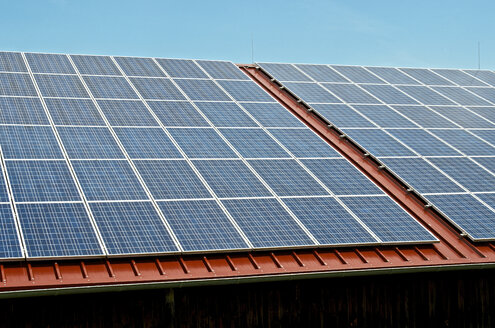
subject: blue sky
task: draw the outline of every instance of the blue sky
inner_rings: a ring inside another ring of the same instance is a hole
[[[478,41],[481,42],[481,68],[495,70],[495,1],[418,0],[412,1],[323,1],[311,0],[289,1],[273,0],[231,1],[180,1],[72,0],[0,0],[0,50],[148,56],[179,58],[223,59],[241,63],[252,62],[251,43],[254,39],[254,61],[429,67],[478,68]]]

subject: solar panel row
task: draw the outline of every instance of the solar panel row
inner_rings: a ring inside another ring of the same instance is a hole
[[[487,71],[440,69],[423,69],[286,64],[262,63],[262,67],[290,89],[371,153],[378,157],[395,173],[422,194],[474,240],[495,239],[495,209],[493,201],[495,186],[495,73]],[[317,100],[307,89],[319,91]]]

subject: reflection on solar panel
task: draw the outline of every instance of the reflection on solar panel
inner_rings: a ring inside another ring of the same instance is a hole
[[[309,65],[311,69],[303,70],[308,82],[301,83],[301,77],[291,70],[295,67],[301,68],[305,65],[293,64],[275,65],[261,63],[261,67],[291,91],[308,103],[321,115],[372,154],[380,158],[396,175],[421,193],[453,222],[473,239],[495,239],[495,158],[495,73],[488,71],[441,69],[429,69]],[[367,220],[380,220],[390,215],[381,210],[386,207],[380,202],[386,197],[344,197],[342,201],[383,241],[393,240],[400,241],[403,237],[400,231],[382,231],[379,225],[375,226]],[[349,190],[349,194],[365,193],[366,189],[351,183],[344,184],[341,179],[335,178],[346,166],[329,164],[339,159],[301,160],[333,193],[340,195]],[[332,104],[334,100],[320,101],[327,103],[310,104],[316,101],[313,93],[302,93],[300,88],[310,84],[312,89],[323,86],[329,89],[342,99],[346,104]],[[353,83],[329,84],[326,75],[331,67]],[[362,104],[362,88],[380,100],[382,105],[376,105],[375,99]],[[419,233],[417,239],[430,238]]]
[[[74,55],[0,53],[0,258],[146,255],[183,252],[325,245],[379,244],[383,242],[431,242],[436,240],[368,179],[274,99],[231,62],[217,61]],[[294,91],[301,97],[310,97],[332,120],[349,123],[346,127],[376,129],[367,131],[385,133],[377,116],[385,112],[394,113],[390,127],[417,128],[409,119],[382,105],[383,112],[372,113],[361,108],[362,114],[342,102],[381,103],[391,87],[365,68],[334,67],[323,65],[274,65],[289,78],[295,77]],[[342,200],[363,199],[359,195],[378,195],[380,212],[371,218],[358,205],[354,211]],[[456,118],[429,111],[459,130]],[[400,103],[415,103],[397,89],[393,96]],[[416,155],[389,136],[408,156]],[[353,82],[374,83],[368,87],[356,86]],[[351,85],[360,95],[346,90]],[[324,87],[314,81],[330,83]],[[405,233],[406,227],[411,229],[410,236]]]

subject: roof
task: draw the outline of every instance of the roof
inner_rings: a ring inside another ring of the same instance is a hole
[[[120,253],[121,258],[108,256],[104,259],[70,256],[54,259],[6,262],[0,266],[0,278],[4,283],[3,291],[7,292],[36,290],[41,291],[80,287],[84,289],[89,287],[96,288],[103,286],[118,288],[143,288],[160,284],[176,284],[227,283],[235,281],[258,279],[290,279],[300,274],[312,277],[321,275],[371,273],[384,271],[409,270],[447,269],[467,265],[475,266],[492,265],[495,247],[488,241],[473,242],[448,218],[390,169],[378,158],[333,124],[304,99],[295,94],[289,83],[280,83],[265,71],[251,65],[239,65],[242,71],[264,89],[266,93],[302,121],[336,150],[338,156],[346,159],[386,194],[404,209],[411,219],[418,222],[430,232],[433,238],[426,243],[421,240],[406,238],[406,244],[402,242],[344,243],[338,246],[319,242],[312,231],[308,233],[318,242],[284,247],[264,247],[240,249],[214,249],[196,254],[158,252],[142,257],[134,252]],[[253,84],[226,85],[235,102],[252,100]],[[191,81],[203,81],[187,79],[173,82],[189,87]],[[142,86],[140,94],[154,90],[149,86]],[[134,85],[139,86],[145,79],[133,78]],[[145,97],[160,97],[156,90]],[[96,100],[101,110],[104,100]],[[234,145],[241,140],[236,138],[230,140]],[[268,179],[267,185],[271,190],[274,186]],[[133,63],[126,69],[131,70],[137,66]],[[129,112],[129,108],[121,107],[120,111]],[[359,222],[364,215],[353,217]],[[80,146],[73,148],[75,152],[82,150]],[[195,84],[190,90],[199,90]],[[121,62],[133,60],[121,58]],[[169,59],[168,64],[178,62]],[[156,188],[157,192],[162,192],[163,188]],[[159,74],[153,71],[144,74]],[[126,214],[129,209],[124,209],[122,213]],[[215,74],[223,74],[214,69]],[[209,110],[205,103],[204,111]],[[72,130],[67,136],[73,136]],[[221,204],[229,204],[226,200]],[[108,205],[98,205],[103,208]],[[83,79],[89,81],[89,77]]]

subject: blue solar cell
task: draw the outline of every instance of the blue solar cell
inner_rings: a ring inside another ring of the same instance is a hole
[[[420,158],[387,158],[382,160],[391,170],[399,176],[420,193],[443,193],[462,192],[465,191],[453,182],[442,173],[424,160]]]
[[[210,128],[191,128],[187,129],[183,128],[170,128],[169,131],[186,155],[191,158],[236,158],[237,156],[215,131]]]
[[[255,82],[251,81],[217,81],[236,101],[249,101],[268,102],[272,102],[275,100],[259,86]]]
[[[428,200],[432,202],[438,209],[446,215],[465,231],[474,239],[492,239],[495,234],[495,213],[472,196],[467,194],[456,194],[452,195],[431,195],[427,196]]]
[[[395,106],[394,104],[393,108],[413,121],[419,125],[425,128],[454,128],[459,127],[444,118],[439,115],[435,112],[428,108],[423,106]]]
[[[35,74],[34,76],[40,90],[41,94],[45,97],[66,97],[85,98],[89,98],[89,96],[80,80],[78,76],[74,75],[57,75],[39,74]]]
[[[347,103],[379,104],[380,101],[368,93],[364,91],[356,85],[352,84],[343,84],[321,83],[322,86],[330,91],[335,95]]]
[[[483,98],[487,100],[493,104],[495,104],[495,88],[472,87],[471,87],[464,88],[470,91]]]
[[[350,244],[357,244],[376,243],[377,241],[348,211],[333,198],[325,197],[320,198],[286,198],[283,201],[298,218],[306,228],[310,231],[320,244],[327,245]]]
[[[311,106],[315,109],[329,121],[341,128],[349,128],[358,127],[356,128],[377,127],[374,124],[347,105],[341,104],[314,104]]]
[[[158,128],[115,128],[114,130],[129,156],[134,159],[139,158],[182,158],[182,156],[170,139],[162,129]]]
[[[272,76],[276,79],[280,81],[297,81],[312,82],[311,78],[307,76],[296,68],[293,64],[269,63],[260,63],[260,66]],[[318,67],[312,70],[319,72],[323,66],[324,67],[331,71],[329,67],[322,65],[314,65]],[[333,73],[338,76],[334,71]],[[305,66],[311,66],[310,64]],[[311,70],[311,67],[308,68]]]
[[[98,100],[98,104],[111,126],[159,126],[158,122],[154,118],[145,105],[140,101],[112,100]]]
[[[175,81],[178,85],[187,95],[191,100],[228,101],[232,101],[213,81],[209,80],[202,80],[180,79],[176,79]]]
[[[72,164],[85,195],[89,201],[98,200],[147,200],[148,198],[139,181],[127,161],[117,160],[83,160],[81,161],[72,161]]]
[[[475,78],[465,73],[460,70],[446,69],[433,69],[434,72],[441,75],[451,81],[461,86],[486,86],[486,84]]]
[[[312,131],[308,129],[270,129],[269,132],[278,139],[278,141],[284,145],[294,156],[299,157],[340,157],[340,154],[336,151],[327,143]]]
[[[319,85],[315,83],[304,83],[288,82],[283,84],[299,97],[305,101],[311,103],[342,103],[342,102],[325,89]]]
[[[221,132],[243,157],[248,158],[289,158],[290,156],[285,150],[278,145],[276,141],[271,138],[268,134],[261,129],[220,129]]]
[[[427,85],[453,85],[453,83],[452,83],[440,76],[427,69],[409,68],[400,68],[400,70],[406,73],[411,76],[415,79]]]
[[[53,54],[31,53],[26,53],[25,55],[30,67],[31,71],[34,73],[49,73],[72,74],[76,74],[75,70],[66,55],[60,54]]]
[[[90,206],[95,220],[98,226],[107,250],[109,254],[113,255],[134,254],[146,254],[172,252],[179,251],[174,243],[163,222],[154,208],[151,202],[126,202],[124,203],[113,202],[109,203],[91,203]]]
[[[352,81],[358,83],[385,83],[381,79],[369,72],[365,69],[361,67],[355,66],[342,66],[332,65],[331,67],[339,72]]]
[[[366,69],[377,75],[381,78],[389,83],[394,84],[410,84],[408,85],[420,84],[420,83],[395,68],[387,67],[366,67]]]
[[[303,127],[304,125],[293,115],[286,109],[278,103],[242,103],[242,106],[262,125],[266,127]]]
[[[111,58],[107,56],[99,56],[77,55],[72,55],[70,56],[78,70],[81,74],[96,75],[122,75],[117,67],[113,62]]]
[[[495,130],[493,129],[491,130],[471,130],[469,131],[482,138],[486,141],[492,144],[493,145],[495,145]]]
[[[28,71],[25,64],[23,59],[21,53],[11,52],[0,52],[0,72],[26,72]]]
[[[397,86],[400,90],[414,98],[416,100],[426,105],[455,105],[455,103],[443,96],[428,88],[424,86]]]
[[[113,159],[124,158],[124,154],[123,154],[108,128],[100,127],[58,127],[57,129],[62,140],[62,142],[68,154],[69,158],[74,159],[86,159],[109,158]]]
[[[495,73],[491,71],[481,70],[465,70],[465,72],[476,78],[481,80],[486,83],[491,84],[489,85],[495,86]]]
[[[127,99],[138,99],[137,95],[129,84],[125,78],[121,77],[99,76],[84,76],[83,78],[91,92],[95,98]]]
[[[495,209],[495,193],[492,193],[488,194],[477,194],[476,196],[486,203],[489,206],[493,209]]]
[[[215,61],[197,60],[196,62],[214,79],[233,79],[250,80],[237,66],[230,62],[220,61]]]
[[[3,154],[6,159],[60,159],[64,158],[51,127],[43,126],[0,126],[0,144],[2,148]]]
[[[194,164],[208,184],[213,190],[217,196],[221,198],[232,197],[260,197],[271,196],[271,194],[268,190],[241,160],[221,160],[207,161],[203,160],[201,161],[194,161]]]
[[[493,187],[495,184],[495,176],[479,166],[475,163],[467,158],[429,158],[430,161],[440,169],[456,181],[472,192],[494,191]]]
[[[185,251],[223,250],[232,249],[246,249],[248,246],[218,204],[213,200],[197,200],[195,201],[176,201],[158,202],[159,206],[166,218],[180,243]]]
[[[325,65],[298,64],[294,65],[316,81],[321,82],[350,82],[346,78],[331,68]]]
[[[23,257],[19,239],[13,214],[10,204],[0,204],[0,258],[4,259],[11,258],[19,258]],[[1,66],[1,60],[0,63]]]
[[[415,156],[415,154],[404,146],[381,130],[375,129],[346,129],[343,131],[349,135],[349,136],[375,156]]]
[[[418,102],[411,98],[392,86],[388,85],[361,85],[361,87],[375,96],[385,103],[390,104],[418,104]]]
[[[476,156],[495,155],[495,148],[483,141],[463,130],[434,130],[430,130],[430,131],[460,151],[469,156]]]
[[[369,195],[367,194],[376,195],[383,194],[383,191],[380,189],[358,170],[345,159],[313,159],[309,160],[302,160],[303,164],[336,195]]]
[[[166,101],[148,101],[147,103],[152,110],[164,126],[169,127],[174,126],[178,127],[191,126],[209,126],[209,124],[193,106],[188,102]]]
[[[39,99],[33,98],[22,98],[0,97],[0,124],[41,124],[48,125],[50,124]]]
[[[360,218],[360,220],[365,224],[384,242],[411,242],[436,241],[436,238],[422,226],[412,217],[406,212],[389,197],[371,196],[366,196],[362,197],[348,197],[340,199]]]
[[[494,123],[495,123],[495,107],[469,107],[468,109],[480,115]]]
[[[232,200],[222,200],[222,202],[254,247],[273,247],[296,246],[314,245],[315,244],[284,208],[274,199],[234,199]]]
[[[475,106],[479,105],[482,106],[491,105],[490,103],[482,99],[460,87],[433,87],[433,89],[457,103],[461,105],[471,106]]]
[[[185,100],[185,98],[176,86],[172,83],[170,79],[160,78],[130,78],[132,83],[144,99],[174,100]]]
[[[209,78],[193,60],[177,59],[157,59],[157,61],[162,68],[168,73],[170,77],[185,78]]]
[[[495,128],[495,125],[461,107],[434,107],[433,110],[438,113],[444,116],[465,128]]]
[[[196,105],[215,126],[220,127],[257,127],[258,125],[237,105],[233,102],[195,102]]]
[[[493,157],[477,157],[473,158],[475,161],[483,166],[494,174],[495,174],[495,158]],[[495,191],[494,189],[493,191]]]
[[[414,128],[418,126],[405,118],[388,107],[383,105],[354,105],[354,109],[363,114],[374,122],[374,123],[383,128]]]
[[[37,96],[37,93],[33,83],[29,75],[27,74],[1,73],[0,74],[0,95],[15,96]]]
[[[55,124],[56,125],[73,125],[96,126],[106,126],[105,122],[100,115],[92,100],[88,99],[69,99],[47,98],[45,101],[46,105]]]
[[[97,236],[92,226],[87,213],[82,203],[46,203],[42,204],[17,204],[17,211],[23,234],[28,257],[32,258],[39,257],[59,257],[80,256],[103,255],[103,251],[98,242]]]
[[[151,58],[127,57],[115,57],[116,61],[126,75],[131,76],[137,76],[160,77],[164,77],[166,76],[158,66],[154,62]]]
[[[294,160],[250,160],[249,163],[274,191],[280,196],[296,196],[319,195],[328,195],[328,192],[308,173]]]
[[[66,161],[7,161],[6,165],[12,191],[16,202],[31,202],[54,201],[80,201],[81,199],[74,181],[67,165]]]
[[[155,199],[180,199],[203,198],[212,198],[212,196],[186,161],[182,160],[167,161],[148,160],[144,161],[135,161],[135,165],[150,191]]]
[[[424,130],[420,129],[391,129],[387,131],[399,140],[415,151],[420,155],[425,156],[461,156],[461,153],[460,153],[434,136],[430,134]]]
[[[7,191],[6,184],[2,167],[0,165],[0,203],[7,202],[9,202],[9,196]]]

